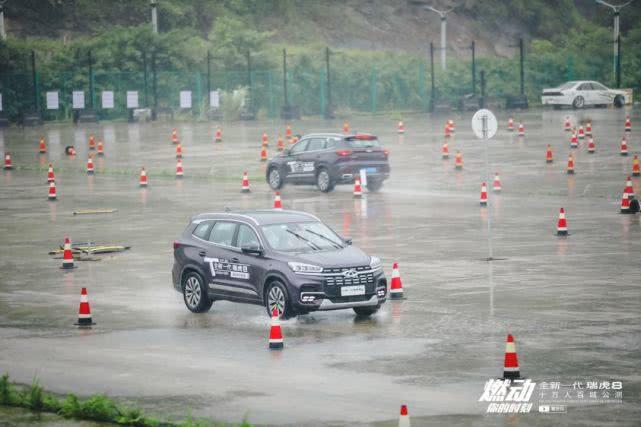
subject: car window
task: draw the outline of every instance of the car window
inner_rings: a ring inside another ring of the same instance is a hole
[[[248,226],[242,223],[239,227],[236,247],[243,247],[243,245],[251,244],[254,245],[259,245],[259,241],[254,231]]]
[[[292,154],[299,154],[305,151],[305,147],[306,147],[309,140],[305,139],[305,140],[300,141],[291,147],[290,152]]]
[[[596,82],[593,82],[591,83],[594,90],[607,90],[607,88],[601,84]]]
[[[592,90],[592,85],[589,83],[584,83],[578,87],[578,90]]]
[[[561,90],[570,89],[575,86],[578,82],[576,81],[569,81],[571,82],[567,82],[557,88]]]
[[[234,234],[236,230],[237,224],[232,222],[219,221],[215,223],[212,229],[208,240],[213,243],[228,246],[232,246]]]
[[[339,138],[333,137],[331,137],[327,139],[326,148],[334,148],[341,139]]]
[[[323,150],[325,147],[325,139],[323,138],[313,138],[309,140],[309,142],[306,151],[312,151]]]
[[[209,235],[210,230],[213,223],[212,221],[204,221],[200,223],[196,226],[196,227],[192,233],[195,236],[203,240],[207,240],[207,238]]]
[[[379,140],[375,138],[359,139],[355,138],[351,138],[346,140],[346,144],[351,148],[364,148],[379,147],[381,146]]]

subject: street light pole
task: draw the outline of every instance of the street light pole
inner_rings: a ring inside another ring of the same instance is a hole
[[[446,10],[439,10],[431,6],[425,6],[425,8],[439,14],[441,21],[441,33],[440,42],[441,44],[440,49],[441,65],[443,70],[446,70],[446,54],[447,40],[446,36],[447,20],[447,14],[453,11],[454,7]]]
[[[616,77],[617,69],[618,57],[620,50],[620,45],[619,47],[620,39],[619,35],[620,33],[620,11],[626,6],[630,4],[634,0],[630,0],[624,4],[618,5],[609,4],[603,0],[596,0],[596,2],[612,9],[614,13],[614,21],[613,28],[614,26],[613,39],[613,70]]]
[[[158,34],[158,30],[157,11],[157,0],[150,0],[151,11],[152,29],[152,30],[154,34]]]
[[[3,41],[7,40],[6,39],[6,35],[4,23],[4,4],[5,4],[7,0],[0,0],[0,39]]]

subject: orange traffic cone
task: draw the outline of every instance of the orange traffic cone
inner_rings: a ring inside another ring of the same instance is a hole
[[[628,154],[628,152],[627,141],[625,137],[622,137],[620,147],[620,155],[623,156],[627,156]]]
[[[508,120],[508,124],[507,128],[510,132],[514,131],[514,121],[512,117],[511,116]]]
[[[629,115],[626,115],[625,123],[624,128],[625,132],[631,132],[631,120]]]
[[[50,183],[55,181],[55,177],[53,167],[51,163],[50,163],[48,167],[47,181]]]
[[[12,169],[12,165],[11,154],[9,153],[5,153],[4,168],[5,170]]]
[[[444,130],[444,134],[445,138],[447,138],[451,137],[451,133],[449,125],[450,124],[446,122]]]
[[[399,271],[398,263],[394,261],[393,266],[390,288],[390,299],[403,299],[403,288],[401,279]]]
[[[592,136],[592,127],[591,122],[587,122],[586,124],[585,131],[585,135],[588,136]]]
[[[400,121],[399,121],[397,126],[397,130],[399,134],[403,134],[405,131],[404,124],[402,120]]]
[[[625,214],[629,214],[634,213],[630,208],[630,202],[628,194],[624,192],[622,196],[621,206],[620,209],[620,213]]]
[[[285,139],[289,140],[287,141],[291,140],[292,136],[292,130],[291,125],[287,125],[286,127],[285,134]]]
[[[176,178],[182,178],[183,176],[184,170],[183,172],[182,160],[180,159],[177,160],[176,169],[176,175],[175,173]]]
[[[173,144],[179,143],[177,133],[177,129],[175,128],[173,128],[172,131],[171,139]]]
[[[462,156],[459,150],[458,152],[458,149],[455,158],[455,169],[460,170],[462,170],[463,169],[463,165]]]
[[[516,348],[513,336],[510,334],[508,334],[507,338],[505,354],[504,363],[504,368],[503,379],[507,379],[514,380],[520,378],[520,372],[517,357]]]
[[[42,154],[46,153],[46,145],[44,137],[41,137],[39,141],[39,153]]]
[[[280,193],[279,191],[275,192],[274,200],[273,209],[278,210],[282,210],[282,205]]]
[[[63,252],[63,262],[61,268],[62,269],[71,269],[75,268],[74,261],[72,253],[70,239],[67,237],[65,237]]]
[[[557,235],[561,236],[565,236],[568,235],[567,222],[567,221],[564,208],[560,208],[557,225]]]
[[[591,137],[588,137],[588,153],[593,155],[596,149],[595,144],[593,137],[589,136]]]
[[[362,192],[360,179],[358,178],[356,178],[354,182],[353,197],[358,198],[362,197]]]
[[[523,123],[519,123],[518,132],[518,136],[523,137],[525,136],[525,127]]]
[[[262,144],[264,147],[268,146],[268,136],[265,131],[264,133],[263,131],[262,138]]]
[[[550,144],[547,145],[546,158],[546,163],[552,163],[553,161],[553,156],[552,149]]]
[[[246,193],[251,192],[250,187],[247,170],[243,172],[242,181],[241,192]]]
[[[449,157],[449,150],[447,142],[444,142],[442,146],[442,159],[448,159]]]
[[[282,349],[284,346],[284,341],[280,323],[279,314],[278,308],[274,307],[272,311],[269,338],[269,349],[273,350],[278,349]]]
[[[177,159],[181,159],[182,157],[182,148],[181,143],[178,143],[176,146],[176,157]]]
[[[451,133],[454,134],[455,132],[455,128],[454,121],[450,119],[449,121],[448,119],[448,125]]]
[[[564,126],[565,131],[570,131],[572,126],[571,127],[571,122],[569,117],[566,116]]]
[[[215,135],[215,142],[218,143],[222,142],[222,131],[220,127],[221,126],[218,126]]]
[[[75,325],[81,327],[90,327],[95,324],[92,319],[88,297],[86,288],[83,287],[81,290],[80,307],[79,305],[78,319]]]
[[[278,134],[277,145],[277,150],[279,151],[283,151],[284,149],[284,141],[280,133]]]
[[[640,176],[641,174],[641,170],[639,162],[638,155],[635,154],[634,157],[633,162],[633,166],[632,175],[635,176]]]
[[[92,157],[91,154],[88,158],[86,169],[87,174],[92,175],[94,172],[94,166]]]
[[[410,418],[408,414],[408,410],[407,405],[403,404],[400,409],[400,414],[399,418],[398,427],[411,427],[410,420]]]
[[[54,181],[51,181],[49,184],[48,200],[53,201],[55,201],[57,198],[56,190],[56,186]]]
[[[480,201],[480,205],[483,206],[487,206],[487,189],[486,184],[484,181],[481,186]]]
[[[296,143],[297,141],[298,143],[299,138],[296,136],[293,137],[289,140],[289,144],[292,145]]]
[[[102,141],[99,140],[97,146],[97,155],[102,157],[103,155],[104,157],[104,149]]]
[[[349,134],[349,122],[346,120],[345,119],[343,126],[343,133],[347,134],[348,132]]]
[[[574,174],[574,162],[572,154],[569,154],[567,166],[567,174]]]
[[[576,132],[574,132],[571,137],[570,143],[570,147],[573,148],[577,148],[578,146],[578,137]]]
[[[143,166],[141,169],[139,181],[139,186],[142,187],[147,187],[148,185],[148,180],[145,168]]]
[[[499,173],[497,172],[496,171],[493,183],[493,191],[496,192],[501,192],[502,188]]]
[[[95,143],[94,136],[92,133],[89,138],[89,150],[94,150],[95,148]]]
[[[261,153],[260,160],[262,162],[266,162],[267,160],[267,150],[266,145],[263,145],[261,149]]]
[[[628,194],[629,198],[631,198],[635,196],[635,195],[632,183],[631,178],[629,175],[627,178],[625,187],[624,192]]]
[[[583,126],[581,125],[578,130],[578,138],[582,140],[583,139],[585,138],[585,132]]]

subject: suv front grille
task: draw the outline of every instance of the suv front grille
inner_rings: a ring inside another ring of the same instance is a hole
[[[325,276],[324,285],[329,286],[360,285],[368,285],[374,283],[374,275],[369,266],[361,266],[355,267],[332,268],[324,269]],[[355,270],[358,274],[354,277],[347,277],[342,274],[343,273],[350,270]]]

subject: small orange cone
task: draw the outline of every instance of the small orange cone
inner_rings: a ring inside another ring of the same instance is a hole
[[[403,299],[403,288],[398,266],[398,262],[394,262],[393,267],[390,288],[390,299]]]
[[[463,168],[463,165],[462,156],[460,152],[461,151],[457,151],[455,158],[455,169],[460,170],[464,169]]]
[[[176,178],[182,178],[183,176],[184,170],[183,172],[182,160],[180,159],[177,160],[176,169],[176,175],[175,173]]]
[[[448,125],[451,133],[454,134],[455,132],[455,126],[454,121],[450,119],[449,121],[448,119]]]
[[[178,143],[176,146],[176,158],[178,159],[182,159],[182,148],[181,143]]]
[[[267,145],[268,147],[268,136],[265,131],[264,133],[263,131],[262,138],[262,145],[266,147]]]
[[[48,200],[53,201],[55,201],[57,198],[56,190],[56,186],[54,181],[51,181],[49,184]]]
[[[623,156],[627,156],[628,154],[627,140],[626,137],[622,137],[620,145],[620,155]]]
[[[354,198],[358,198],[362,197],[362,192],[360,179],[358,178],[356,178],[354,183],[353,196]]]
[[[42,154],[46,153],[46,145],[44,137],[41,137],[39,141],[39,153]]]
[[[86,169],[87,174],[92,175],[94,172],[94,166],[92,157],[91,154],[88,158]]]
[[[104,157],[104,149],[102,141],[99,140],[97,146],[97,155],[102,157],[103,155]]]
[[[11,154],[9,153],[5,153],[4,166],[4,168],[5,170],[12,169],[12,163]]]
[[[567,221],[564,208],[560,208],[557,225],[557,235],[561,236],[565,236],[568,235],[567,222]]]
[[[546,163],[553,163],[553,156],[552,149],[550,144],[547,145],[546,158]]]
[[[523,137],[525,136],[525,127],[523,123],[519,123],[518,130],[518,136]]]
[[[514,131],[514,121],[512,117],[511,116],[508,120],[508,124],[507,128],[510,132]]]
[[[496,171],[493,183],[493,191],[496,192],[501,192],[502,190],[502,188],[499,173],[497,172]]]
[[[594,154],[596,149],[595,143],[593,137],[591,136],[589,137],[588,138],[588,153],[590,154]]]
[[[487,189],[486,184],[484,181],[481,186],[480,201],[480,205],[483,206],[487,206]]]
[[[71,269],[75,268],[74,261],[72,253],[70,239],[67,237],[65,237],[63,252],[63,262],[61,268],[62,269]]]
[[[47,180],[49,183],[55,181],[55,177],[53,167],[51,163],[50,163],[48,167],[48,175]]]
[[[635,176],[640,176],[641,174],[641,170],[639,162],[638,155],[635,154],[634,157],[633,162],[632,175]]]
[[[179,142],[177,134],[177,129],[175,128],[173,128],[172,131],[171,139],[173,144],[177,144]]]
[[[89,150],[95,150],[95,143],[94,136],[92,133],[89,138]]]
[[[564,126],[565,131],[570,131],[572,127],[571,124],[570,118],[566,116]]]
[[[142,187],[147,187],[148,185],[148,180],[145,168],[143,166],[141,169],[139,181],[139,186]]]
[[[284,141],[280,133],[278,134],[277,145],[277,150],[279,151],[283,151],[284,149]]]
[[[296,136],[293,137],[289,140],[289,144],[292,145],[296,143],[297,141],[298,143],[299,138]]]
[[[591,122],[587,122],[586,124],[585,131],[585,135],[588,136],[592,136],[592,127]]]
[[[583,139],[585,138],[585,132],[583,126],[581,125],[578,130],[578,138],[582,140]]]
[[[86,288],[83,287],[81,290],[80,307],[79,305],[78,319],[75,325],[81,327],[90,327],[95,324],[92,319],[88,297]]]
[[[279,191],[275,192],[273,208],[275,210],[282,210],[282,203],[280,193]]]
[[[625,132],[631,132],[631,120],[629,115],[626,115],[625,123],[624,128]]]
[[[628,194],[624,192],[622,196],[621,206],[620,209],[620,213],[625,214],[630,214],[634,213],[630,208],[630,202]]]
[[[444,134],[445,138],[449,138],[451,137],[451,133],[449,125],[450,124],[446,122],[444,130]]]
[[[263,145],[261,149],[261,153],[260,160],[262,162],[266,162],[267,160],[267,150],[266,145]]]
[[[274,307],[272,313],[270,325],[269,342],[269,349],[272,350],[283,349],[284,345],[284,341],[280,323],[279,314],[278,308]]]
[[[242,181],[241,192],[245,193],[249,193],[251,191],[249,182],[247,170],[243,172]]]
[[[404,124],[402,120],[400,122],[399,120],[397,127],[397,131],[399,134],[403,134],[405,131]]]
[[[285,134],[285,139],[289,140],[287,141],[291,140],[292,136],[292,130],[291,125],[287,125],[286,127]]]
[[[215,135],[215,142],[218,143],[222,142],[222,131],[220,126],[218,126]]]
[[[447,142],[444,142],[442,146],[442,159],[448,159],[449,157],[449,150]]]
[[[348,132],[349,134],[349,122],[346,120],[345,119],[343,126],[343,133],[347,134]]]
[[[577,148],[578,146],[578,137],[576,132],[573,132],[571,138],[570,143],[570,147],[573,148]]]
[[[403,404],[400,409],[400,414],[398,423],[398,427],[411,427],[410,420],[410,418],[408,414],[408,410],[407,405]]]
[[[572,154],[569,154],[567,166],[567,174],[574,174],[574,162]]]
[[[625,187],[624,192],[628,194],[629,198],[631,198],[635,196],[635,195],[632,183],[631,178],[629,175],[627,178]]]
[[[508,333],[507,338],[505,354],[504,363],[504,368],[503,379],[507,379],[514,380],[520,378],[520,372],[517,357],[516,348],[513,336]]]

